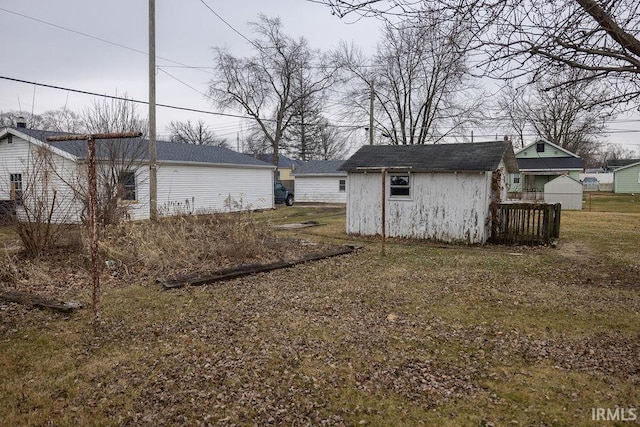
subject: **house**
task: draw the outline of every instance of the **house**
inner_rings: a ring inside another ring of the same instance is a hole
[[[447,242],[484,243],[490,238],[492,211],[506,198],[507,191],[506,182],[508,173],[517,173],[518,169],[511,143],[507,141],[455,144],[385,146],[363,146],[338,169],[348,173],[346,230],[348,234],[377,235],[382,234],[384,217],[384,231],[387,236],[438,240]]]
[[[509,175],[509,192],[520,193],[520,198],[527,200],[542,200],[544,191],[544,185],[559,176],[566,175],[579,181],[579,175],[583,170],[583,161],[579,156],[555,144],[543,139],[539,139],[518,151],[515,154],[518,163],[519,173]]]
[[[225,148],[210,146],[157,141],[157,206],[160,215],[169,215],[181,212],[191,213],[273,208],[273,166]],[[47,143],[46,137],[66,134],[28,129],[24,127],[8,127],[0,130],[0,199],[24,199],[28,187],[45,195],[56,207],[54,215],[58,221],[78,222],[85,213],[81,194],[86,187],[87,141],[64,141]],[[148,141],[136,138],[116,140],[96,140],[96,157],[98,166],[117,162],[125,192],[119,203],[126,207],[127,215],[132,219],[144,219],[149,217],[149,178]],[[48,172],[43,174],[44,166],[49,166]],[[52,198],[55,189],[55,202]],[[46,157],[46,163],[41,161]]]
[[[632,163],[614,170],[614,193],[640,194],[640,159],[636,163]]]
[[[303,163],[293,173],[295,180],[295,194],[297,202],[346,203],[347,173],[338,169],[345,160],[314,160]]]
[[[544,202],[551,204],[560,203],[562,210],[582,210],[583,192],[583,184],[579,181],[566,175],[562,175],[551,180],[544,185]]]

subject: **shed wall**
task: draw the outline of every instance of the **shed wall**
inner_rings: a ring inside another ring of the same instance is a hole
[[[161,165],[158,170],[158,209],[162,214],[169,215],[179,212],[224,212],[244,210],[268,209],[273,208],[273,170],[266,168],[258,168],[231,166]],[[148,200],[148,184],[146,184],[146,193],[143,200]],[[142,181],[146,178],[141,176]]]
[[[346,203],[347,199],[347,191],[339,191],[339,184],[340,180],[347,180],[347,175],[343,176],[296,176],[294,193],[296,202],[311,202],[334,203]]]
[[[407,198],[395,198],[389,196],[389,176],[386,183],[386,228],[388,236],[428,239],[449,242],[485,243],[489,236],[488,220],[491,191],[491,173],[411,173],[411,195]],[[347,233],[370,235],[381,234],[381,198],[382,186],[380,173],[350,173],[347,206]]]
[[[544,185],[544,202],[551,204],[560,203],[563,210],[582,210],[583,188],[582,184],[566,176],[561,176],[550,181]]]

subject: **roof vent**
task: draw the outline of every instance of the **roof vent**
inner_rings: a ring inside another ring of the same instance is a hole
[[[16,127],[19,128],[26,128],[26,120],[23,116],[19,116],[16,120]]]

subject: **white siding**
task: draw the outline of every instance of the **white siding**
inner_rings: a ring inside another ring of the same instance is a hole
[[[340,180],[344,180],[346,185],[347,175],[343,176],[296,176],[294,193],[296,202],[313,202],[336,203],[346,203],[347,199],[347,191],[339,191],[339,184]]]
[[[448,242],[485,243],[489,236],[488,224],[491,184],[491,172],[483,173],[411,173],[411,195],[407,199],[389,197],[389,176],[386,185],[386,228],[388,236],[430,239]],[[347,211],[347,233],[354,234],[374,235],[381,233],[381,173],[349,173],[349,181]]]
[[[583,188],[582,184],[567,176],[563,175],[550,181],[544,185],[544,199],[545,203],[561,203],[562,210],[581,210],[582,206]]]
[[[197,212],[229,211],[265,209],[273,208],[273,173],[271,169],[234,166],[212,166],[176,165],[166,164],[160,166],[158,170],[158,208],[161,213],[170,215],[180,211]],[[141,195],[140,200],[148,200],[148,183],[141,187]],[[148,171],[138,177],[142,181],[147,181]],[[148,211],[143,214],[148,218]]]
[[[28,214],[24,210],[30,211],[30,218],[37,214],[36,201],[43,203],[41,214],[45,214],[53,203],[54,207],[52,215],[52,222],[80,222],[82,210],[82,203],[74,194],[71,185],[77,184],[76,164],[72,161],[58,155],[18,137],[12,135],[12,141],[10,145],[7,138],[0,140],[0,199],[5,200],[10,199],[10,174],[22,174],[22,180],[24,204],[24,208],[18,208],[18,214],[24,217]],[[50,156],[45,161],[44,155]]]

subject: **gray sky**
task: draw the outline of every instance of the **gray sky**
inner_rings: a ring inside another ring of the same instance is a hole
[[[148,52],[148,0],[113,0],[101,2],[82,0],[24,0],[19,2],[0,0],[0,37],[3,41],[3,59],[0,75],[29,81],[111,95],[122,95],[141,100],[148,100],[148,60],[146,55],[135,51]],[[213,65],[211,48],[215,46],[228,47],[237,57],[251,54],[248,42],[223,22],[199,0],[156,0],[156,52],[159,69],[157,76],[157,102],[210,111],[214,109],[200,92],[206,92],[208,82],[212,77],[211,70],[184,68],[171,61],[195,67],[209,67]],[[205,0],[206,4],[243,35],[253,38],[249,22],[256,21],[259,13],[282,18],[285,33],[295,37],[303,36],[309,40],[311,47],[326,50],[336,47],[341,40],[353,42],[370,51],[377,41],[379,21],[370,19],[350,24],[331,15],[329,7],[302,0],[245,0],[233,1]],[[37,113],[66,106],[77,111],[91,104],[94,97],[0,79],[0,110],[7,111],[20,109]],[[165,126],[172,120],[203,119],[218,135],[234,140],[240,121],[219,118],[209,115],[157,108],[158,134],[166,134]],[[139,112],[147,116],[147,106],[139,105]]]
[[[26,0],[18,1],[0,0],[0,37],[3,41],[1,76],[111,95],[122,95],[141,100],[148,100],[148,62],[146,54],[148,47],[148,0],[89,1],[85,0]],[[183,68],[172,61],[195,67],[212,66],[212,46],[227,46],[237,57],[251,54],[249,44],[215,15],[201,0],[156,0],[157,102],[213,112],[211,104],[200,92],[206,92],[208,82],[212,77],[211,70]],[[326,50],[336,47],[341,40],[355,43],[370,54],[380,35],[380,21],[370,18],[351,24],[332,15],[328,7],[304,0],[203,0],[206,4],[243,35],[252,38],[249,22],[256,20],[259,13],[282,18],[285,33],[295,37],[304,36],[309,40],[311,47]],[[20,109],[37,113],[66,106],[73,110],[79,111],[90,105],[94,97],[0,79],[0,110],[7,111]],[[216,134],[234,142],[242,121],[202,114],[157,108],[159,136],[167,135],[166,126],[171,120],[204,120]],[[624,147],[640,152],[640,122],[637,115],[621,118],[609,127],[618,132],[608,136],[608,142],[622,143]],[[139,105],[139,113],[147,116],[147,106]]]

